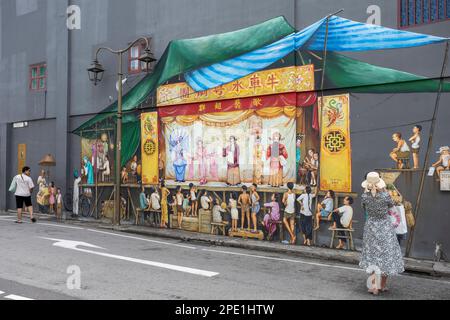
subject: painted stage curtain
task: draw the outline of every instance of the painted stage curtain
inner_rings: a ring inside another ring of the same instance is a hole
[[[202,121],[205,125],[215,127],[228,127],[236,125],[246,120],[252,116],[256,115],[264,119],[270,119],[277,118],[284,115],[288,118],[294,118],[298,115],[301,115],[301,110],[297,111],[299,108],[293,107],[272,107],[256,110],[248,110],[232,112],[215,113],[199,115],[185,115],[174,117],[166,117],[161,120],[163,124],[169,124],[175,122],[179,125],[184,126],[189,126],[198,121]]]

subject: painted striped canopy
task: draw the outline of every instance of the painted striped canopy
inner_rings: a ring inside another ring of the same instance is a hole
[[[305,49],[322,52],[325,48],[325,42],[327,30],[327,17],[298,32],[288,36],[278,41],[264,47],[234,58],[186,73],[185,77],[190,86],[196,91],[202,91],[214,88],[241,78],[258,71],[266,68],[296,50]],[[357,22],[337,16],[330,16],[328,23],[327,51],[361,51],[393,49],[422,46],[446,41],[449,39],[387,28],[379,26]]]

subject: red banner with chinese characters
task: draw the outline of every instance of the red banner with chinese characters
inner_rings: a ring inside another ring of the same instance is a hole
[[[308,107],[314,105],[317,100],[317,96],[315,92],[305,92],[303,93],[290,93],[256,97],[218,101],[200,103],[180,105],[169,107],[162,107],[158,109],[159,117],[172,117],[184,115],[195,115],[208,114],[220,112],[230,112],[246,110],[254,110],[272,107],[286,107],[290,106],[303,107]]]

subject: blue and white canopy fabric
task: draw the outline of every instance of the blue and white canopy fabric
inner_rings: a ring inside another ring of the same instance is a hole
[[[197,92],[211,89],[236,80],[268,67],[296,50],[303,49],[318,51],[324,51],[327,31],[327,17],[298,32],[262,48],[245,54],[241,56],[193,71],[186,73],[185,77],[189,85]],[[421,46],[448,41],[448,38],[444,38],[397,30],[374,25],[357,22],[336,16],[330,16],[328,20],[328,34],[326,51],[362,51],[392,49]]]

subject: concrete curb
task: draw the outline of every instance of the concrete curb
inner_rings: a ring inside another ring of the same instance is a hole
[[[271,253],[279,253],[299,257],[315,259],[325,261],[332,261],[350,264],[358,266],[359,262],[360,253],[353,251],[340,251],[332,249],[320,247],[309,247],[284,245],[279,243],[265,242],[254,240],[250,240],[196,233],[181,230],[165,229],[160,229],[130,225],[114,226],[96,221],[87,220],[77,220],[67,219],[65,223],[71,225],[95,228],[126,233],[131,234],[177,240],[185,242],[196,242],[214,246],[236,248]],[[405,268],[407,272],[424,274],[436,277],[450,277],[450,263],[415,259],[409,258],[405,258]],[[51,216],[39,214],[40,220],[54,220],[54,216]]]

